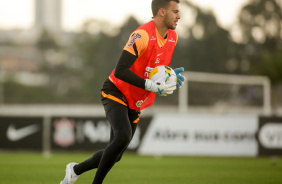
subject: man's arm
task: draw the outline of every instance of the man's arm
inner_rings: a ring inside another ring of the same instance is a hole
[[[138,76],[133,72],[129,68],[133,65],[137,58],[136,56],[125,50],[123,50],[116,67],[115,70],[115,74],[114,72],[115,77],[130,84],[140,88],[145,89],[145,80],[142,78]]]

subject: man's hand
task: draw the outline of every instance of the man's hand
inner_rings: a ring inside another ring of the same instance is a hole
[[[175,89],[176,89],[176,85],[174,84],[166,84],[160,85],[162,84],[157,84],[151,80],[150,79],[146,79],[145,88],[147,90],[158,94],[162,96],[165,96],[169,94],[172,94]]]
[[[185,68],[182,67],[174,69],[175,72],[177,77],[177,88],[181,88],[183,84],[186,79],[185,77],[181,75],[181,71],[182,72],[185,70],[183,69]]]

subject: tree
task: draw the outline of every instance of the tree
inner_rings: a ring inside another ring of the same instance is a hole
[[[175,58],[178,65],[183,66],[188,70],[205,72],[220,73],[243,73],[239,68],[237,68],[230,70],[228,67],[227,62],[231,60],[239,61],[241,59],[239,53],[238,44],[235,44],[231,38],[229,32],[218,25],[216,18],[211,11],[204,11],[195,5],[188,1],[184,1],[186,7],[192,9],[195,14],[195,22],[191,27],[187,27],[187,32],[190,32],[189,37],[185,39],[181,38],[176,48],[175,54]]]
[[[251,49],[246,49],[248,56],[257,55],[262,51],[260,50],[267,50],[271,52],[276,51],[279,47],[281,50],[281,42],[282,36],[281,32],[282,28],[282,5],[279,5],[279,0],[251,0],[249,4],[242,8],[239,16],[240,24],[243,34],[243,39],[246,47]]]
[[[242,8],[239,18],[240,20],[240,25],[242,32],[244,42],[245,46],[245,57],[251,62],[252,74],[265,75],[269,77],[272,83],[272,93],[273,91],[272,100],[274,108],[276,108],[278,104],[278,88],[282,81],[282,69],[281,65],[282,61],[281,57],[282,47],[282,5],[280,0],[251,0],[249,4]]]
[[[37,41],[35,46],[42,51],[45,51],[51,48],[54,49],[58,49],[59,47],[59,46],[56,40],[54,35],[51,34],[48,30],[44,29],[42,29],[42,30]]]
[[[40,72],[48,77],[48,84],[44,88],[45,91],[49,91],[46,93],[36,93],[39,95],[33,98],[41,99],[37,102],[47,103],[45,102],[54,103],[69,103],[79,101],[76,99],[82,97],[77,93],[80,74],[79,69],[69,67],[69,58],[73,54],[64,46],[59,44],[58,38],[56,37],[60,35],[56,35],[46,29],[43,29],[40,34],[36,43],[35,42],[35,47],[38,49],[41,56],[38,60],[40,60]],[[30,88],[30,92],[31,91],[36,89]]]
[[[128,39],[130,34],[135,29],[140,26],[136,19],[133,17],[129,17],[125,22],[125,23],[119,30],[116,30],[109,25],[104,22],[92,19],[85,22],[82,28],[82,31],[76,35],[75,42],[75,54],[79,56],[83,62],[83,67],[81,75],[81,91],[92,100],[88,103],[92,102],[99,103],[100,99],[100,90],[105,80],[109,76],[111,72],[114,68],[118,60],[122,50]]]

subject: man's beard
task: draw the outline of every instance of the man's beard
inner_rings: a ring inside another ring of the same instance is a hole
[[[165,21],[164,19],[165,26],[169,29],[175,30],[177,28],[174,27],[172,22],[168,20],[170,19],[167,17],[169,16],[165,15]]]

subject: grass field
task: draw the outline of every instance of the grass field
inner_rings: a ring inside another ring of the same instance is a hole
[[[158,158],[147,156],[140,156],[126,153],[120,163],[116,164],[104,182],[106,184],[282,184],[282,163],[279,159],[274,163],[270,157],[260,158],[244,158],[184,157],[164,157]],[[65,166],[69,161],[79,162],[91,156],[91,153],[77,153],[65,154],[61,153],[54,154],[49,158],[44,158],[40,153],[16,153],[4,152],[0,154],[0,184],[59,184],[63,178],[65,173]],[[91,184],[96,170],[94,170],[83,174],[76,182],[78,184]]]

